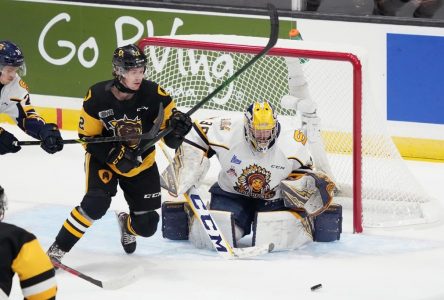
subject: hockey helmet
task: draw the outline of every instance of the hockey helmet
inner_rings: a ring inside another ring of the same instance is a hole
[[[130,69],[143,67],[146,68],[147,60],[146,56],[140,48],[133,44],[130,44],[125,46],[119,47],[115,49],[112,62],[113,66],[113,76],[119,78],[125,74]]]
[[[255,102],[248,107],[244,115],[245,138],[257,152],[265,152],[274,144],[275,140],[279,134],[280,129],[280,125],[277,119],[277,115],[270,103],[266,101],[261,102]]]
[[[18,67],[18,72],[20,76],[26,76],[26,67],[23,54],[20,48],[15,44],[9,41],[0,41],[0,72],[6,66]]]

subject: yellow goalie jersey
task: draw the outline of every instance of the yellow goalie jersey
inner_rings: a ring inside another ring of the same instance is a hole
[[[311,168],[312,163],[311,158],[305,146],[306,138],[300,130],[294,128],[282,129],[273,145],[265,152],[255,151],[245,137],[244,124],[242,118],[225,118],[221,117],[209,119],[195,123],[191,132],[186,136],[185,143],[204,151],[208,157],[216,155],[221,165],[221,169],[218,175],[218,184],[224,191],[265,200],[273,200],[280,197],[280,182],[291,174],[293,170],[304,168]]]

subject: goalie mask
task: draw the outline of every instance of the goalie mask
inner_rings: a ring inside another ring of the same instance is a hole
[[[112,73],[115,79],[114,84],[118,89],[120,91],[126,93],[135,93],[136,91],[128,88],[122,84],[122,78],[124,78],[129,70],[136,68],[144,68],[144,72],[146,72],[147,59],[145,55],[142,50],[133,44],[130,44],[125,46],[119,47],[115,49],[112,62],[113,66],[113,71]]]
[[[0,41],[0,72],[7,66],[14,67],[18,68],[17,73],[21,76],[26,76],[26,67],[23,54],[19,47],[15,44],[9,41]]]
[[[266,152],[274,143],[279,134],[280,129],[280,125],[277,119],[277,115],[271,105],[266,101],[262,102],[255,102],[249,106],[245,113],[244,121],[245,137],[248,143],[258,152]]]

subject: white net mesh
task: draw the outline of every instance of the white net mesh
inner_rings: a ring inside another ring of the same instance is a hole
[[[433,218],[429,214],[430,198],[415,180],[402,159],[387,131],[385,117],[378,111],[377,102],[372,98],[364,70],[363,74],[362,123],[362,147],[361,151],[362,163],[362,193],[363,221],[365,226],[394,226],[430,222]],[[322,135],[332,170],[341,189],[341,194],[335,199],[345,204],[351,203],[353,179],[352,165],[353,121],[353,66],[349,62],[317,59],[311,59],[302,65],[312,98],[318,105],[318,114],[322,120]],[[179,106],[191,107],[206,96],[252,58],[252,54],[237,53],[234,46],[229,52],[223,51],[198,50],[152,46],[141,43],[148,58],[148,77],[163,86],[172,96]],[[267,56],[262,58],[205,105],[202,108],[227,111],[243,111],[254,100],[268,99],[280,115],[293,115],[294,111],[281,108],[280,99],[289,93],[287,65],[283,57]],[[217,42],[231,42],[230,38],[223,40],[218,35]],[[264,45],[267,41],[258,43]]]

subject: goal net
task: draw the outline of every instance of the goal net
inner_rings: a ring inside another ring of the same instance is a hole
[[[202,107],[222,112],[243,112],[253,100],[269,100],[283,119],[295,119],[295,111],[284,109],[281,105],[281,98],[289,94],[288,69],[285,57],[298,57],[307,82],[311,97],[318,105],[317,112],[322,121],[321,133],[331,168],[340,190],[333,200],[353,209],[354,232],[362,232],[362,226],[375,227],[384,227],[428,223],[438,218],[433,214],[434,202],[418,183],[407,167],[387,131],[385,118],[379,110],[377,101],[371,97],[371,89],[367,76],[365,65],[361,68],[362,57],[346,51],[337,51],[338,45],[316,45],[301,41],[279,40],[277,45],[264,57],[260,59]],[[170,93],[179,107],[192,107],[210,93],[253,57],[267,43],[267,39],[235,36],[214,36],[209,35],[166,38],[148,38],[141,40],[139,45],[148,57],[148,78],[158,83]]]

